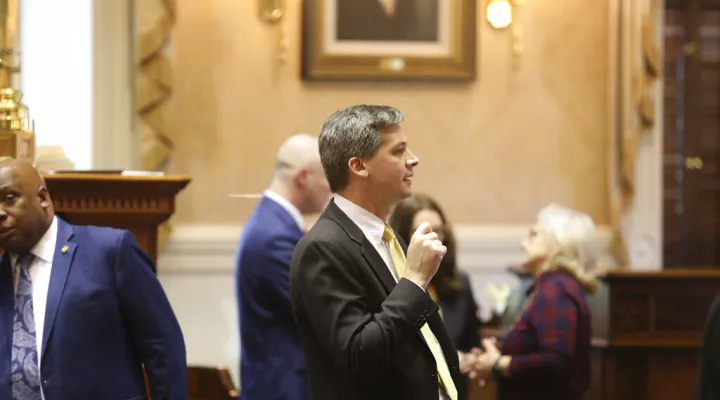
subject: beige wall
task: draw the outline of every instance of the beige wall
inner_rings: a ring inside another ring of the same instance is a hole
[[[408,116],[405,125],[413,151],[422,159],[415,180],[416,189],[434,194],[448,210],[450,218],[458,224],[510,224],[531,222],[540,207],[554,200],[590,213],[600,225],[608,222],[607,180],[607,3],[596,0],[525,1],[520,16],[525,37],[523,65],[518,72],[511,69],[509,31],[493,31],[484,20],[484,0],[478,0],[478,79],[471,84],[365,83],[304,84],[299,77],[299,0],[288,0],[288,31],[291,35],[287,65],[277,65],[277,27],[267,26],[258,21],[254,1],[204,0],[178,0],[178,19],[173,42],[175,85],[173,97],[176,149],[171,172],[190,174],[194,181],[179,198],[176,224],[243,224],[255,202],[227,198],[229,192],[260,192],[268,183],[275,149],[286,136],[301,130],[317,134],[325,117],[337,109],[354,103],[381,103],[396,106]]]

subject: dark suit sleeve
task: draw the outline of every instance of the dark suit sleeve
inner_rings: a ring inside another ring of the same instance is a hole
[[[131,341],[138,352],[149,378],[153,400],[184,400],[188,398],[188,390],[186,352],[183,336],[178,322],[167,297],[153,271],[153,261],[140,248],[136,240],[130,232],[125,231],[119,239],[116,248],[117,253],[115,269],[117,289],[122,316]]]
[[[694,400],[701,400],[720,399],[720,382],[718,382],[718,362],[720,362],[720,295],[712,303],[708,316],[706,326],[706,330],[701,351],[700,363],[697,376],[696,386]]]
[[[298,254],[298,280],[301,303],[300,308],[304,309],[317,337],[338,365],[359,379],[373,379],[396,361],[401,349],[411,340],[416,340],[417,333],[427,317],[438,308],[428,295],[414,283],[402,278],[378,309],[372,309],[366,298],[366,291],[353,263],[345,252],[337,244],[315,240],[308,243]]]

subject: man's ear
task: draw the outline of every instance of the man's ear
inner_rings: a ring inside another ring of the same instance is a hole
[[[359,176],[365,178],[368,176],[369,172],[365,163],[365,161],[357,157],[352,157],[348,162],[348,166],[351,173]]]
[[[304,168],[299,168],[295,173],[295,178],[294,178],[296,183],[303,187],[307,185],[308,177],[308,172],[307,168],[302,167]]]
[[[46,209],[52,206],[52,201],[50,197],[49,191],[47,189],[44,185],[40,185],[37,190],[37,195],[40,200],[41,208]]]

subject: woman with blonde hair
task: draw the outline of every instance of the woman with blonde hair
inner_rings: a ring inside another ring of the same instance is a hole
[[[581,400],[589,387],[590,371],[591,319],[586,293],[596,293],[600,283],[592,273],[595,261],[593,248],[595,225],[589,216],[552,203],[540,212],[536,224],[522,244],[527,256],[522,268],[536,278],[529,290],[525,308],[516,324],[503,340],[502,351],[498,350],[493,339],[483,340],[484,352],[477,351],[478,357],[474,366],[474,373],[485,379],[492,377],[496,380],[499,400],[528,399]]]

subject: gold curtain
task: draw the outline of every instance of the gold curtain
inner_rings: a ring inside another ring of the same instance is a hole
[[[169,47],[176,18],[176,0],[135,0],[134,5],[136,64],[135,80],[136,84],[135,97],[135,111],[138,115],[140,134],[141,167],[145,170],[162,171],[166,169],[172,153],[173,145],[171,130],[171,117],[169,113],[169,103],[172,92],[173,84]],[[170,225],[165,223],[159,230],[158,246],[161,248],[169,233]]]
[[[660,54],[657,34],[660,9],[660,2],[656,0],[615,0],[610,2],[610,61],[609,65],[610,103],[610,131],[613,135],[611,142],[614,155],[611,170],[612,183],[610,196],[611,212],[611,223],[613,230],[613,247],[620,265],[624,267],[628,267],[628,243],[623,235],[622,222],[635,198],[635,168],[638,145],[642,135],[656,132],[655,109],[656,105],[655,88],[658,82],[661,66]]]

